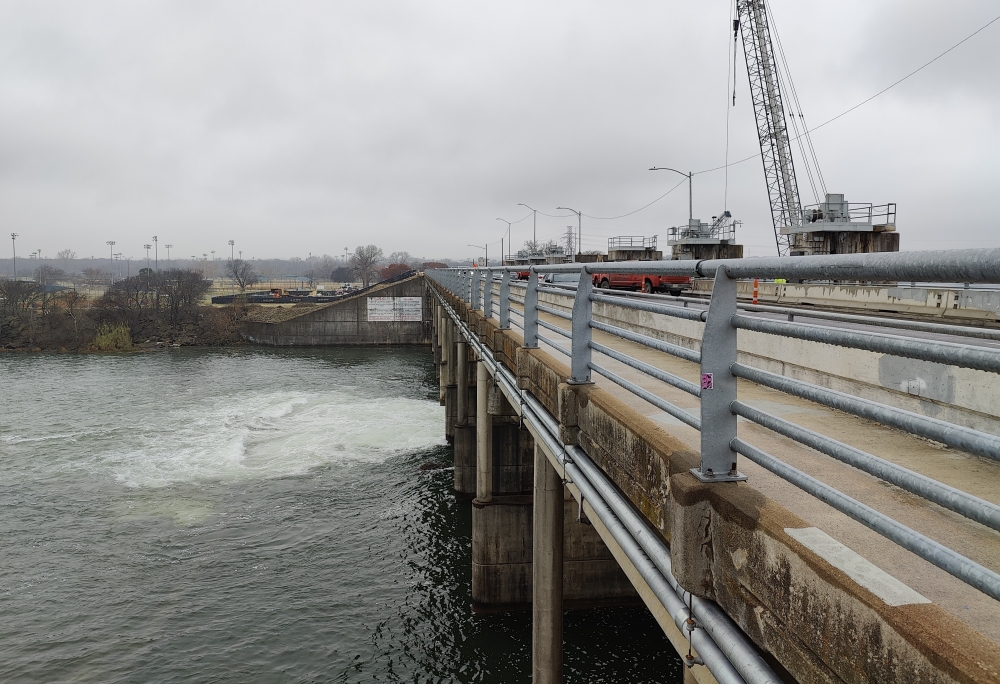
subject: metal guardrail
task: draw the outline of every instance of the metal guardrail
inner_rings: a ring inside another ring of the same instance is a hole
[[[751,641],[719,606],[712,601],[691,595],[680,586],[673,575],[669,548],[647,519],[620,492],[579,447],[565,445],[560,441],[558,423],[531,394],[517,388],[517,378],[493,356],[438,292],[438,297],[446,313],[488,368],[514,409],[558,462],[566,477],[580,492],[581,509],[584,500],[618,544],[643,580],[699,657],[694,658],[689,651],[684,665],[704,664],[720,684],[780,684],[781,680],[761,656]]]
[[[588,384],[595,372],[701,432],[699,466],[691,471],[702,482],[729,482],[747,479],[738,469],[738,456],[744,456],[991,597],[1000,601],[1000,574],[893,520],[737,437],[738,416],[1000,532],[1000,506],[740,402],[737,395],[738,378],[858,416],[980,456],[1000,461],[1000,437],[737,363],[737,333],[742,330],[825,343],[1000,374],[1000,349],[796,322],[790,314],[788,322],[746,315],[766,308],[737,305],[737,278],[773,278],[878,281],[934,281],[1000,283],[1000,249],[720,260],[541,265],[532,267],[521,298],[510,293],[523,285],[514,281],[517,268],[428,270],[427,277],[491,318],[497,308],[501,328],[520,327],[525,348],[536,348],[540,340],[570,359],[570,384]],[[688,308],[687,303],[615,296],[594,287],[591,274],[606,271],[715,277],[707,309]],[[607,304],[704,323],[701,350],[693,350],[592,319],[593,303]],[[699,386],[592,339],[593,329],[701,365]],[[594,352],[700,398],[700,416],[694,415],[594,361]],[[840,315],[830,320],[927,331],[928,324],[908,326],[884,317]],[[580,273],[576,288],[539,283],[538,273]],[[564,308],[538,303],[539,292],[568,299]],[[960,326],[940,326],[942,334],[963,335]],[[538,317],[540,313],[568,323],[569,329]]]

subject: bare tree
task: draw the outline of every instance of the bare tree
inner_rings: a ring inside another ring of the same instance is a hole
[[[203,279],[202,274],[198,271],[190,269],[169,269],[156,275],[156,284],[157,292],[167,300],[170,324],[176,324],[183,314],[192,314],[199,303],[201,298],[208,290],[210,285],[209,281]]]
[[[41,264],[35,271],[35,278],[38,283],[42,285],[49,284],[65,279],[67,275],[65,271],[47,264]]]
[[[350,257],[348,265],[351,271],[357,279],[361,280],[364,286],[367,287],[379,276],[378,266],[383,258],[383,253],[381,249],[374,245],[358,246],[354,254]]]
[[[77,255],[73,250],[67,249],[63,249],[56,254],[58,259],[67,261],[75,259]]]
[[[387,260],[388,264],[401,264],[412,267],[419,261],[413,257],[407,251],[397,251],[390,254]]]
[[[242,259],[236,259],[227,261],[226,270],[227,276],[234,280],[242,291],[248,287],[258,282],[259,278],[250,262]]]

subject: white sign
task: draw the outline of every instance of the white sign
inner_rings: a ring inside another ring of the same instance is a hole
[[[367,297],[367,321],[372,322],[420,322],[422,318],[422,297]]]

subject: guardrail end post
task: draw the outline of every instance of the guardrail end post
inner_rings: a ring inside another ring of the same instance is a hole
[[[737,398],[737,379],[731,369],[737,360],[737,329],[731,321],[737,310],[737,295],[736,280],[729,277],[724,267],[718,267],[716,274],[702,340],[701,357],[701,419],[700,446],[701,462],[699,467],[690,470],[701,482],[734,482],[748,479],[737,468],[738,455],[730,445],[737,436],[737,417],[729,407]]]
[[[571,374],[568,384],[587,384],[592,382],[590,365],[591,359],[591,345],[592,333],[591,329],[592,309],[591,297],[593,289],[591,277],[584,266],[581,270],[579,284],[576,291],[571,322]]]

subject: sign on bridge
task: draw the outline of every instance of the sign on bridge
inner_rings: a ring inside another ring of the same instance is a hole
[[[422,297],[367,297],[367,321],[372,322],[420,322],[422,318]]]

